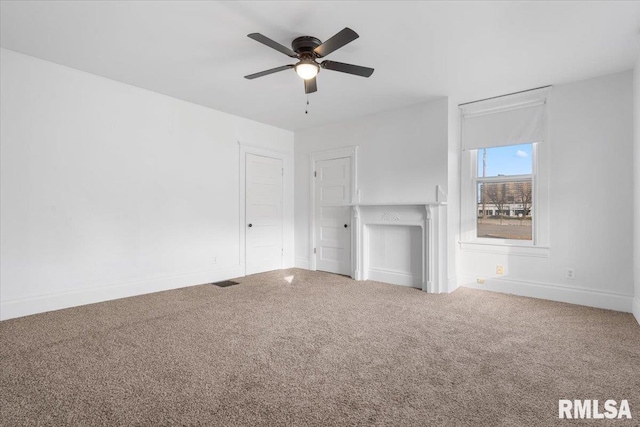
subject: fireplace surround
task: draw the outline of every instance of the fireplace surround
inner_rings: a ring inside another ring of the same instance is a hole
[[[446,203],[442,202],[424,203],[362,203],[352,204],[353,223],[352,246],[352,277],[356,280],[373,280],[418,288],[430,293],[446,292],[446,223]]]

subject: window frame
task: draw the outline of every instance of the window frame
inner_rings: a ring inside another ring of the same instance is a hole
[[[493,177],[478,177],[478,153],[482,148],[462,151],[461,159],[462,163],[461,172],[461,234],[460,242],[462,250],[536,256],[548,257],[549,242],[548,237],[549,224],[548,217],[548,202],[549,198],[548,185],[548,142],[532,142],[532,174]],[[477,237],[478,199],[478,182],[505,182],[524,177],[531,177],[532,183],[532,240],[485,238]]]

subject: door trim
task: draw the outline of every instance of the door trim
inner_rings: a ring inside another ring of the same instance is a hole
[[[342,158],[350,158],[351,178],[351,203],[359,202],[360,195],[358,191],[357,182],[357,160],[358,146],[352,146],[339,149],[328,150],[319,152],[314,152],[310,154],[310,203],[309,222],[310,226],[309,233],[309,239],[310,245],[309,250],[310,270],[316,271],[316,255],[313,251],[316,246],[315,225],[315,165],[317,161],[330,160]],[[351,270],[353,273],[354,262],[352,254],[350,254],[351,260]],[[351,227],[351,239],[353,247],[353,227]]]
[[[282,186],[283,198],[282,221],[282,245],[284,250],[284,226],[285,222],[284,197],[284,186],[286,174],[284,169],[286,152],[270,149],[238,141],[239,147],[239,224],[239,259],[240,269],[243,275],[246,276],[246,155],[250,154],[282,160],[283,167],[283,179]],[[281,268],[284,268],[284,256],[281,257]]]

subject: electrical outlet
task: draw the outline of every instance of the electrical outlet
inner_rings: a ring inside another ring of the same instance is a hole
[[[565,274],[566,279],[571,279],[571,280],[575,279],[575,269],[573,268],[567,268]]]
[[[485,282],[486,281],[482,278],[477,278],[477,284],[483,285]]]
[[[497,265],[496,268],[496,275],[501,276],[504,274],[504,267],[501,265]]]

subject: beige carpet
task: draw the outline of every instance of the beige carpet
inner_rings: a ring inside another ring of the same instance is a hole
[[[238,279],[240,284],[226,288],[204,285],[53,312],[0,322],[0,424],[4,426],[43,425],[413,425],[527,426],[576,425],[575,421],[557,420],[558,399],[629,399],[633,421],[592,420],[591,425],[640,425],[640,325],[628,314],[461,288],[450,295],[430,295],[414,289],[372,282],[356,282],[341,276],[290,269]],[[286,273],[295,275],[292,285],[282,279]]]

